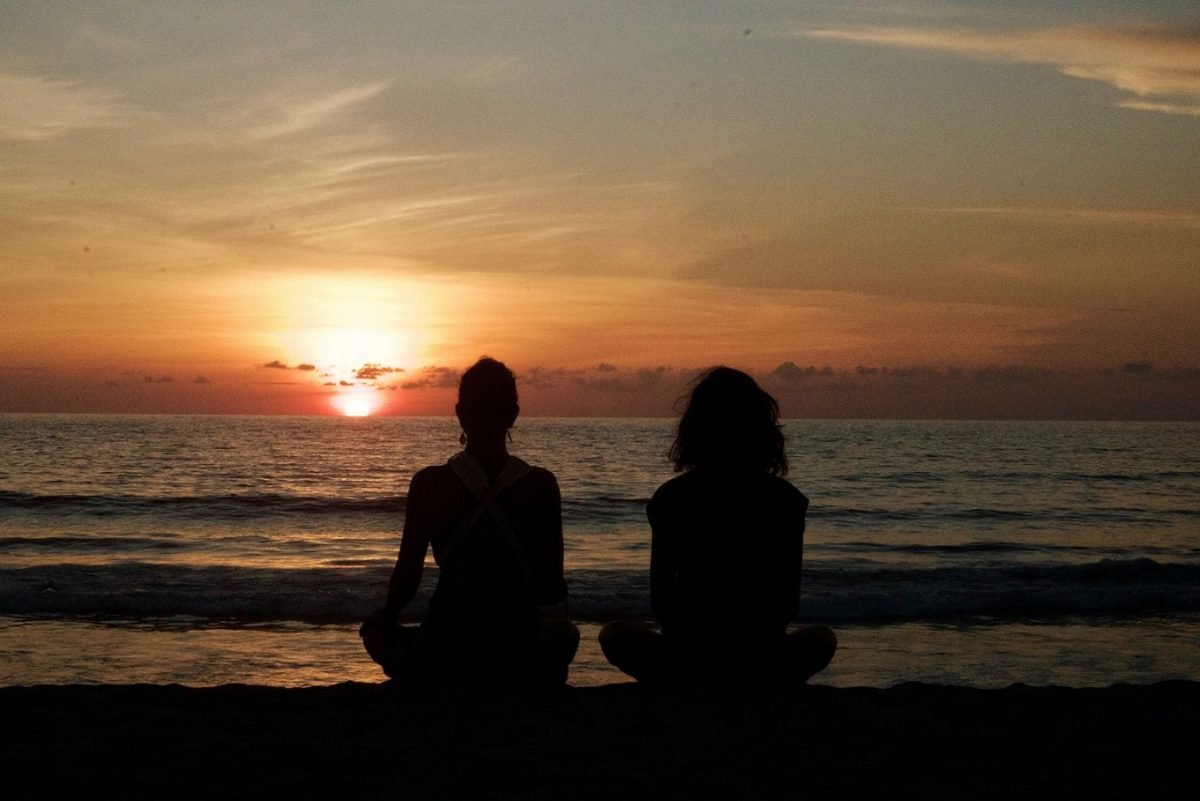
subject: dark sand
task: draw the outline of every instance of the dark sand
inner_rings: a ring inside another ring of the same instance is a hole
[[[774,699],[652,694],[632,684],[570,689],[549,697],[465,699],[406,696],[386,685],[353,684],[299,690],[231,685],[200,690],[178,686],[50,686],[0,689],[0,774],[3,798],[346,798],[746,799],[761,798],[1194,798],[1199,774],[1195,766],[1200,683],[1170,682],[1155,685],[1084,689],[1014,687],[993,691],[911,684],[884,690],[811,687]]]

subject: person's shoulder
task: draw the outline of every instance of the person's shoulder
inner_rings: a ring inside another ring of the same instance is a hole
[[[711,493],[705,492],[693,471],[686,471],[662,483],[653,494],[646,508],[647,514],[652,520],[659,520],[680,514],[683,510],[695,507],[698,499],[706,498]]]
[[[414,489],[422,488],[435,489],[457,483],[457,479],[452,469],[448,464],[425,466],[412,476],[411,484]]]
[[[546,500],[559,498],[560,494],[559,486],[555,474],[548,469],[538,466],[523,463],[526,468],[523,473],[512,486],[512,491],[527,500]]]
[[[800,490],[789,480],[783,476],[766,473],[763,479],[781,492],[802,494]]]
[[[420,469],[413,476],[408,489],[407,504],[409,514],[427,514],[432,509],[445,509],[459,503],[462,491],[462,485],[447,465],[435,465]]]
[[[767,478],[772,492],[785,501],[802,507],[806,509],[810,501],[804,493],[788,480],[780,476],[774,475],[768,475]]]
[[[523,477],[521,481],[536,487],[540,487],[557,491],[558,485],[557,479],[554,473],[547,469],[539,466],[529,465],[529,469]]]
[[[693,492],[697,482],[696,476],[690,471],[686,471],[669,479],[660,485],[653,494],[650,502]]]
[[[453,471],[449,464],[439,464],[424,467],[420,469],[414,474],[413,479],[426,481],[439,479],[452,476]]]

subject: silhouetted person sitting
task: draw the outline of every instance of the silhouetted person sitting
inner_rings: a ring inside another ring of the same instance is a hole
[[[646,509],[652,531],[651,572],[651,604],[662,633],[644,623],[613,620],[600,632],[600,643],[608,661],[639,681],[659,685],[702,682],[802,683],[829,664],[836,649],[836,636],[828,626],[807,626],[789,633],[786,628],[798,612],[803,537],[808,499],[783,478],[788,468],[777,402],[746,374],[725,366],[709,370],[693,388],[670,454],[679,475],[659,487]]]
[[[462,375],[456,409],[465,448],[444,465],[423,468],[412,479],[399,555],[391,577],[386,606],[371,615],[360,630],[367,651],[390,677],[404,681],[472,686],[527,686],[563,684],[578,644],[579,630],[566,620],[541,622],[539,607],[565,600],[560,490],[554,475],[508,454],[505,440],[519,413],[515,378],[505,364],[484,357]],[[431,544],[440,573],[421,628],[397,625],[397,615],[415,596],[421,579],[426,551]]]

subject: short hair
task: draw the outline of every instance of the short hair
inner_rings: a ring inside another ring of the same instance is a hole
[[[719,365],[697,376],[678,424],[677,433],[669,454],[677,472],[701,466],[745,470],[765,470],[774,475],[786,475],[788,471],[784,437],[779,422],[779,408],[776,399],[759,387],[752,377],[742,371]]]
[[[505,364],[485,355],[463,373],[459,385],[457,412],[465,427],[486,430],[502,430],[510,428],[519,410],[515,375]]]

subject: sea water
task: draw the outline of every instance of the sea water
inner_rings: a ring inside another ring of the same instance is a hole
[[[452,418],[382,418],[0,415],[0,684],[149,682],[206,685],[240,682],[296,686],[382,678],[357,641],[357,623],[382,602],[404,519],[407,484],[417,468],[443,462],[460,447]],[[792,481],[810,497],[800,620],[831,624],[840,635],[839,653],[818,683],[883,687],[910,680],[989,687],[1016,683],[1089,686],[1200,676],[1200,423],[818,421],[785,422]],[[614,617],[649,618],[649,535],[644,506],[657,486],[674,475],[667,459],[674,421],[659,419],[521,419],[514,430],[511,451],[556,473],[561,487],[570,614],[584,634],[570,682],[583,685],[623,679],[606,665],[594,641],[599,625]],[[432,564],[409,616],[418,620],[437,573]]]

